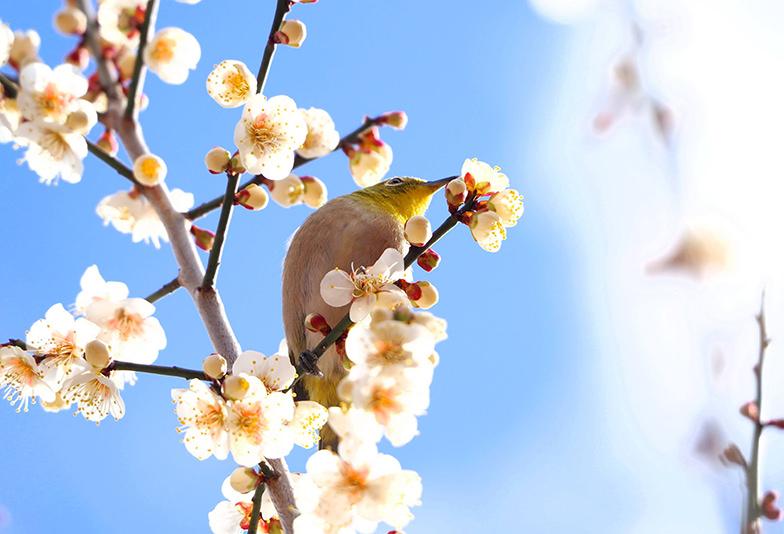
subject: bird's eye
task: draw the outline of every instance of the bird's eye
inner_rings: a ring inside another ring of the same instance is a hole
[[[403,183],[403,179],[399,177],[395,177],[386,181],[385,184],[387,186],[395,186],[399,185]]]

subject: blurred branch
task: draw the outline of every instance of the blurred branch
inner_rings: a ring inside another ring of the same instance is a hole
[[[18,91],[18,84],[13,80],[8,77],[4,74],[0,72],[0,84],[2,84],[4,90],[6,95],[11,98],[16,98]]]
[[[132,78],[129,87],[125,112],[125,118],[130,119],[134,118],[138,115],[137,106],[138,94],[140,98],[146,75],[146,71],[144,63],[144,52],[148,43],[150,28],[155,26],[155,22],[157,17],[158,5],[157,0],[148,0],[145,13],[145,18],[140,30],[140,35],[135,64]]]
[[[357,143],[362,134],[372,127],[381,124],[380,117],[371,118],[367,117],[360,126],[353,131],[342,138],[333,152],[340,150],[345,146]],[[202,217],[221,206],[224,196],[219,196],[209,201],[205,202],[185,213],[185,217],[190,220],[195,220]],[[261,185],[266,178],[262,175],[257,175],[241,184],[238,189],[241,190],[252,184]],[[295,169],[307,163],[321,158],[304,158],[296,154],[293,167]]]
[[[175,277],[174,279],[169,282],[165,284],[159,289],[154,292],[145,298],[148,302],[153,303],[168,295],[172,293],[182,286],[179,280],[179,277]]]

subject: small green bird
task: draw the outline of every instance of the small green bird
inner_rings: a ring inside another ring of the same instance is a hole
[[[308,217],[292,238],[284,263],[282,293],[284,328],[292,362],[297,365],[301,353],[316,346],[323,336],[306,330],[304,323],[307,314],[317,313],[323,316],[331,327],[336,325],[348,311],[350,306],[335,308],[325,303],[320,294],[320,283],[326,273],[336,268],[351,272],[353,266],[371,266],[388,247],[403,251],[405,241],[403,229],[406,221],[416,215],[423,215],[430,203],[433,194],[449,182],[451,178],[428,182],[412,177],[395,177],[380,183],[331,200]],[[347,374],[333,345],[320,359],[318,365],[325,377],[305,376],[299,385],[298,398],[302,401],[304,396],[327,407],[338,405],[337,384]],[[326,425],[322,431],[321,447],[336,448],[337,438]]]

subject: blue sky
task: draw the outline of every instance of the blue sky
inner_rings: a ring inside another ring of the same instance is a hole
[[[699,477],[683,482],[683,462],[646,441],[638,413],[623,398],[635,385],[619,355],[627,349],[615,320],[625,311],[608,262],[628,245],[611,237],[619,224],[600,210],[609,184],[590,181],[610,164],[592,157],[596,144],[586,140],[591,108],[605,81],[604,68],[624,39],[602,48],[591,64],[580,55],[597,42],[599,27],[559,26],[535,15],[525,2],[496,2],[491,9],[478,3],[359,0],[324,1],[295,8],[293,16],[308,24],[308,38],[302,49],[279,49],[266,87],[267,95],[288,94],[301,106],[328,109],[342,133],[356,128],[363,116],[402,108],[411,120],[405,132],[383,131],[396,156],[390,173],[435,178],[456,174],[464,158],[474,156],[502,167],[527,200],[524,217],[496,256],[481,251],[464,228],[455,229],[437,248],[445,261],[429,278],[440,289],[441,301],[433,311],[449,321],[449,339],[442,344],[429,415],[420,421],[421,436],[393,454],[424,477],[424,503],[406,532],[675,532],[689,524],[713,531],[736,521],[733,497],[719,496]],[[221,499],[220,483],[233,467],[230,462],[195,461],[179,442],[169,391],[185,382],[147,375],[125,393],[126,418],[97,426],[65,413],[50,415],[36,409],[22,416],[0,405],[0,423],[5,437],[0,467],[4,480],[0,498],[2,534],[34,534],[56,528],[60,533],[207,531],[206,513]],[[5,254],[2,271],[7,284],[0,296],[0,337],[18,337],[55,302],[73,303],[82,270],[96,262],[107,279],[125,281],[135,296],[144,296],[177,274],[168,246],[155,250],[101,225],[93,210],[101,197],[126,187],[125,182],[96,160],[88,158],[82,183],[41,186],[8,145],[0,148],[0,191],[5,201],[0,217]],[[200,39],[203,58],[184,86],[167,86],[151,75],[146,88],[152,103],[141,116],[148,143],[169,164],[168,184],[194,192],[199,203],[223,191],[223,179],[206,173],[201,158],[211,146],[228,145],[240,110],[221,110],[207,95],[203,84],[213,65],[226,58],[243,60],[255,71],[275,2],[205,0],[195,7],[162,0],[159,27],[179,25]],[[285,242],[310,209],[270,206],[260,213],[236,213],[218,281],[228,312],[243,347],[272,353],[281,339],[280,274]],[[180,292],[160,302],[157,312],[170,341],[157,363],[196,367],[212,348],[188,297]],[[52,31],[50,19],[60,2],[37,0],[35,11],[13,2],[0,9],[0,17],[16,29],[34,27],[43,35],[42,59],[55,65],[73,43]],[[345,157],[337,153],[302,169],[326,181],[331,197],[353,190]],[[435,201],[429,214],[434,223],[446,216],[445,206]],[[653,155],[633,143],[641,170]],[[291,468],[301,470],[307,455],[299,451],[290,458]],[[687,495],[705,516],[689,513]],[[651,520],[651,503],[665,504]],[[667,435],[667,425],[658,421],[654,429]],[[214,228],[215,216],[200,223]]]

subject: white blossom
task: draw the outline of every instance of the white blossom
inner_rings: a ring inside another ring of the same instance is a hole
[[[34,30],[29,30],[25,31],[14,31],[14,40],[9,53],[9,60],[17,69],[21,69],[28,64],[40,61],[38,54],[41,42],[40,35]]]
[[[121,48],[123,47],[134,48],[138,45],[141,25],[144,20],[147,0],[102,0],[99,4],[97,15],[101,38]]]
[[[236,60],[224,60],[213,69],[208,76],[206,84],[208,93],[222,108],[234,108],[244,105],[256,92],[257,84],[256,77],[243,62]]]
[[[488,208],[499,215],[501,221],[504,227],[511,227],[516,225],[524,210],[523,197],[519,192],[513,189],[504,189],[491,197],[488,201]]]
[[[39,367],[32,355],[16,346],[1,346],[0,351],[0,386],[3,390],[3,399],[9,401],[13,407],[18,404],[17,412],[28,411],[28,406],[31,401],[35,403],[38,397],[44,402],[51,402],[55,400],[55,393],[48,383],[43,379],[43,372]]]
[[[145,64],[166,83],[177,85],[184,83],[188,77],[189,71],[195,69],[201,56],[201,48],[195,37],[182,29],[172,27],[159,30],[146,47],[144,53]]]
[[[295,403],[295,411],[292,420],[288,425],[293,433],[294,442],[301,447],[306,448],[311,448],[319,442],[321,429],[326,423],[328,419],[328,413],[326,408],[317,402],[311,401],[300,401]]]
[[[188,452],[198,459],[203,460],[213,455],[218,459],[223,460],[228,456],[229,448],[229,438],[226,426],[227,412],[226,401],[201,380],[190,380],[188,389],[173,389],[171,393],[173,401],[176,405],[176,413],[185,435],[183,441]]]
[[[255,94],[247,101],[241,118],[234,130],[234,141],[238,148],[242,163],[248,172],[255,174],[262,174],[270,180],[279,180],[288,176],[293,168],[294,158],[294,151],[302,145],[307,135],[307,127],[293,100],[287,96],[281,95],[268,99],[260,94]]]
[[[98,423],[110,415],[117,421],[125,415],[125,406],[120,394],[119,389],[113,380],[101,373],[101,371],[93,368],[86,362],[80,360],[74,364],[74,371],[70,377],[66,379],[62,386],[61,394],[64,401],[69,404],[73,403],[77,404],[77,411],[87,420]]]
[[[385,250],[373,266],[369,268],[361,267],[355,270],[350,274],[337,268],[327,273],[323,278],[320,285],[320,292],[322,297],[327,304],[334,307],[341,307],[351,303],[350,317],[353,322],[359,322],[367,316],[375,306],[391,307],[406,299],[405,293],[393,283],[404,276],[404,259],[402,254],[397,250],[390,248]]]
[[[243,373],[259,378],[269,392],[276,391],[282,391],[290,386],[296,375],[296,371],[287,354],[278,353],[268,357],[258,351],[244,351],[237,358],[232,367],[232,374],[239,374]]]
[[[436,340],[431,331],[419,324],[397,320],[393,317],[387,318],[378,316],[374,314],[373,321],[364,321],[356,325],[350,330],[346,340],[346,355],[353,363],[370,367],[394,365],[401,365],[411,367],[416,367],[420,366],[431,367],[430,357],[434,353]]]
[[[37,174],[41,182],[48,184],[57,183],[59,177],[69,183],[78,183],[81,179],[83,171],[83,160],[88,152],[86,141],[81,134],[70,131],[62,125],[35,122],[24,122],[16,130],[16,143],[27,148],[23,160],[27,162],[29,168]]]
[[[473,214],[469,222],[469,227],[473,238],[483,249],[489,252],[495,252],[499,251],[503,240],[506,240],[506,231],[501,218],[495,211],[484,211]]]
[[[249,529],[252,506],[252,499],[255,492],[241,493],[232,488],[230,482],[231,477],[227,477],[221,486],[221,490],[225,500],[220,502],[208,515],[210,529],[213,534],[244,534]],[[273,525],[279,526],[279,518],[268,490],[262,494],[260,510],[260,517],[261,523],[258,530],[259,533],[272,532]],[[300,484],[301,475],[292,473],[288,477],[294,489]]]
[[[10,54],[14,39],[14,34],[10,27],[0,21],[0,67],[5,65],[9,61]]]
[[[76,312],[82,315],[86,313],[87,308],[93,303],[103,301],[117,301],[127,299],[129,292],[127,285],[122,282],[116,281],[106,281],[100,273],[99,268],[95,265],[91,265],[84,272],[80,280],[80,286],[81,290],[76,297],[74,307]]]
[[[22,118],[16,99],[2,95],[2,91],[0,88],[0,144],[8,143],[15,140],[16,132],[21,122]]]
[[[27,65],[20,71],[20,88],[17,100],[19,108],[24,117],[29,120],[64,125],[77,100],[84,96],[88,88],[88,81],[77,68],[69,64],[62,64],[53,69],[42,63],[35,62]]]
[[[386,143],[379,141],[380,144],[363,147],[356,151],[350,156],[349,163],[350,172],[356,184],[362,187],[367,187],[380,182],[388,171],[393,160],[393,153],[391,147]]]
[[[155,311],[155,306],[143,298],[127,298],[122,300],[99,300],[88,306],[85,314],[88,320],[101,327],[101,331],[98,337],[111,348],[113,358],[120,360],[143,364],[152,364],[157,358],[159,351],[164,349],[166,345],[166,336],[158,320],[152,316]]]
[[[336,149],[340,140],[340,136],[330,115],[325,110],[311,107],[311,108],[299,110],[305,120],[307,128],[307,135],[302,145],[297,149],[297,153],[304,158],[315,158],[324,156]]]
[[[487,163],[480,161],[474,158],[464,160],[460,175],[470,191],[476,191],[477,194],[485,194],[498,192],[509,187],[509,180],[505,174],[501,172],[499,167],[492,167]]]

